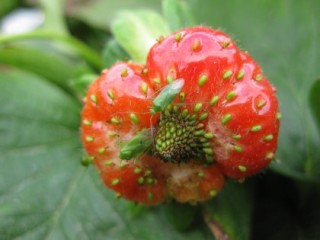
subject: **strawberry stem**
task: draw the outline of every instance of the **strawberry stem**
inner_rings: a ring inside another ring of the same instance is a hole
[[[130,160],[135,157],[142,153],[146,152],[151,146],[152,142],[152,134],[150,129],[143,129],[122,147],[120,151],[120,158],[124,160]]]
[[[184,79],[177,79],[169,84],[165,87],[163,89],[159,94],[153,101],[153,105],[151,110],[151,114],[155,114],[157,112],[161,112],[165,110],[167,106],[171,103],[176,96],[181,90],[183,87],[185,82]]]

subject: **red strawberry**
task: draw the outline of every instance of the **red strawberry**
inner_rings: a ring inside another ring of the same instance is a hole
[[[226,34],[206,27],[195,27],[181,30],[160,41],[150,50],[147,60],[148,75],[155,90],[159,89],[175,79],[185,79],[185,84],[180,94],[180,100],[176,99],[174,105],[180,107],[180,112],[188,111],[191,115],[195,113],[196,124],[204,124],[196,142],[205,138],[210,140],[200,147],[197,145],[192,151],[199,153],[199,158],[206,157],[208,161],[216,161],[225,175],[235,178],[243,178],[258,173],[268,165],[273,158],[276,150],[279,125],[278,103],[274,90],[255,61],[246,53],[239,50]],[[181,150],[173,143],[173,155],[167,160],[172,162]],[[184,124],[176,124],[178,129],[184,129]],[[192,153],[190,157],[195,157]]]
[[[263,74],[259,66],[245,53],[238,49],[228,36],[221,32],[204,27],[196,27],[182,30],[157,43],[150,51],[145,68],[133,63],[119,63],[102,73],[101,77],[90,86],[82,114],[82,140],[87,152],[98,168],[106,185],[125,198],[148,205],[155,205],[168,198],[172,197],[181,202],[194,202],[206,200],[213,196],[223,187],[224,179],[221,170],[225,175],[236,178],[243,178],[259,172],[268,165],[273,158],[276,150],[279,125],[278,103],[273,88]]]
[[[193,202],[206,200],[216,194],[222,187],[224,183],[224,178],[218,167],[205,161],[205,156],[211,149],[209,140],[211,137],[210,133],[203,135],[204,127],[200,115],[188,113],[182,108],[171,105],[164,107],[162,113],[151,114],[151,109],[159,99],[158,93],[162,99],[172,95],[169,87],[169,93],[164,94],[165,90],[155,92],[148,78],[147,70],[136,64],[128,63],[118,63],[109,70],[102,73],[101,77],[90,86],[82,114],[82,139],[85,149],[100,171],[105,184],[122,196],[127,199],[149,205],[155,205],[167,198],[172,197],[182,202]]]

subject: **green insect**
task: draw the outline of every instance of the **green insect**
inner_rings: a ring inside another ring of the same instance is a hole
[[[120,153],[120,158],[124,160],[129,160],[150,149],[152,142],[152,130],[148,129],[144,129],[136,135],[121,148]],[[153,101],[153,105],[151,111],[152,114],[163,111],[173,100],[179,92],[180,92],[184,85],[184,79],[177,79],[171,83],[166,86]]]
[[[152,114],[163,111],[173,100],[183,87],[185,82],[184,79],[181,78],[174,81],[166,86],[153,101],[153,103],[151,111]]]
[[[136,135],[121,148],[120,153],[120,158],[124,160],[129,160],[148,150],[151,146],[152,142],[152,134],[150,129],[144,129]]]

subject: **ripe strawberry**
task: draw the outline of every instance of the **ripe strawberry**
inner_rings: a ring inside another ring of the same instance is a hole
[[[97,167],[105,184],[124,198],[148,205],[155,205],[168,198],[172,197],[182,202],[193,202],[206,200],[216,194],[222,187],[224,183],[224,178],[216,164],[207,164],[203,159],[205,152],[202,148],[211,150],[209,140],[211,135],[204,136],[202,132],[204,127],[198,114],[190,114],[177,106],[169,105],[160,113],[151,110],[157,101],[172,96],[169,89],[169,93],[154,91],[145,68],[133,63],[117,63],[109,70],[104,71],[99,79],[92,83],[84,100],[85,104],[82,113],[82,141],[86,151]]]
[[[276,150],[280,116],[275,91],[263,74],[261,69],[249,55],[237,48],[226,34],[206,27],[195,27],[181,30],[160,41],[150,49],[145,67],[132,63],[118,63],[102,73],[101,77],[90,86],[82,114],[82,139],[85,149],[100,171],[106,185],[125,198],[148,205],[155,205],[168,198],[172,197],[181,202],[191,202],[204,201],[215,195],[224,185],[224,175],[235,178],[243,178],[257,173],[266,167],[273,158]]]
[[[197,116],[197,122],[204,125],[199,134],[198,140],[209,139],[202,147],[196,146],[192,149],[200,154],[200,158],[205,156],[208,161],[217,162],[227,176],[235,178],[243,178],[258,173],[268,165],[273,158],[276,150],[279,125],[278,101],[275,95],[275,90],[270,84],[260,68],[248,54],[239,50],[226,34],[206,27],[194,27],[181,30],[160,41],[150,50],[147,60],[148,78],[150,79],[152,88],[157,91],[175,79],[185,79],[185,84],[180,94],[180,100],[176,99],[174,105],[180,107],[182,113],[186,111]],[[171,162],[179,153],[180,149],[174,145],[173,150],[174,154],[167,159]],[[185,127],[178,124],[177,129]]]

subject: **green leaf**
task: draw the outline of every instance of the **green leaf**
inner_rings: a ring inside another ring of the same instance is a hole
[[[0,10],[0,18],[7,14],[7,13],[13,9],[18,5],[18,0],[3,0],[1,1]]]
[[[222,238],[220,239],[239,240],[248,240],[250,236],[251,226],[251,220],[253,201],[253,197],[251,193],[251,189],[250,185],[245,184],[235,183],[229,181],[226,186],[218,195],[215,199],[204,204],[204,215],[207,220],[208,226],[213,228],[216,230],[218,229],[219,234],[229,238]]]
[[[126,10],[137,10],[142,8],[146,9],[159,11],[161,5],[159,0],[124,0],[114,1],[98,0],[93,1],[88,1],[83,4],[79,3],[78,4],[70,5],[70,14],[74,17],[79,19],[95,27],[99,27],[100,28],[105,29],[109,27],[119,11]]]
[[[9,35],[0,35],[0,46],[4,46],[9,43],[10,44],[17,41],[23,41],[31,39],[36,40],[40,39],[43,40],[51,40],[43,43],[48,44],[53,43],[53,45],[62,43],[66,45],[60,45],[60,50],[64,50],[66,54],[70,53],[70,49],[85,59],[90,65],[96,69],[101,70],[102,66],[102,60],[100,55],[99,55],[88,46],[74,37],[66,35],[61,35],[54,32],[39,30],[36,31],[19,34]]]
[[[141,11],[124,11],[119,14],[112,24],[112,32],[115,38],[123,48],[130,55],[133,60],[140,63],[144,63],[147,55],[152,45],[156,43],[157,38],[162,35],[167,35],[169,31],[168,27],[163,19],[160,15],[155,12],[151,11],[139,10]]]
[[[70,85],[73,91],[78,98],[81,99],[86,96],[89,85],[99,77],[98,75],[90,73],[85,73],[80,76],[71,80],[70,83]]]
[[[168,21],[171,31],[175,31],[185,27],[191,26],[195,23],[193,15],[190,10],[188,6],[184,1],[176,0],[164,0],[162,3],[163,12],[166,20]]]
[[[283,116],[280,133],[278,150],[275,161],[272,165],[272,169],[283,174],[300,179],[309,180],[320,182],[320,149],[319,145],[320,139],[314,119],[311,113],[309,102],[309,91],[312,84],[319,74],[320,50],[319,46],[320,38],[320,23],[319,19],[320,1],[313,0],[303,1],[288,1],[284,0],[274,1],[264,0],[260,1],[250,0],[245,2],[233,0],[229,1],[220,0],[216,1],[202,1],[200,5],[198,1],[188,0],[199,23],[222,29],[231,34],[241,47],[249,52],[260,64],[266,75],[275,86],[279,97],[281,110]]]
[[[166,215],[169,222],[179,231],[185,231],[191,227],[195,220],[197,215],[200,211],[199,207],[195,206],[192,206],[188,204],[183,204],[175,202],[172,202],[172,203],[165,206]]]
[[[314,117],[316,121],[317,127],[318,125],[318,130],[320,131],[320,94],[320,79],[318,79],[318,80],[314,82],[311,88],[310,95],[309,97],[311,109]]]
[[[125,240],[130,239],[161,240],[174,239],[180,240],[203,239],[212,239],[209,232],[202,227],[193,229],[186,233],[179,233],[167,222],[163,207],[144,209],[137,211],[130,210],[131,206],[127,201],[115,199],[115,194],[107,189],[102,183],[95,168],[83,168],[79,161],[82,154],[81,145],[79,139],[79,114],[80,108],[77,102],[52,84],[31,74],[3,72],[0,76],[0,100],[2,104],[0,110],[0,165],[0,239],[28,239],[32,240],[49,239],[110,239]]]
[[[129,55],[126,52],[119,44],[115,39],[110,39],[112,40],[109,40],[104,48],[102,55],[103,55],[103,59],[104,67],[109,68],[118,61],[125,61],[129,59]]]
[[[45,78],[62,87],[68,90],[68,81],[74,76],[77,65],[66,58],[59,55],[52,51],[45,51],[37,49],[38,48],[19,46],[10,46],[6,47],[0,48],[0,63],[15,67],[21,69],[26,70]]]

